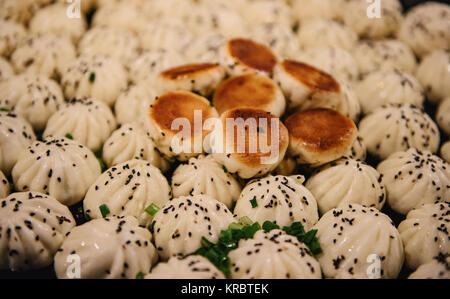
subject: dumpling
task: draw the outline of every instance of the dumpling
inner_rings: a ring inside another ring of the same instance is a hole
[[[95,27],[86,32],[86,33],[82,38],[78,46],[79,51],[81,55],[98,55],[109,56],[121,62],[125,66],[136,60],[139,54],[140,48],[140,42],[134,32],[124,28],[100,27]]]
[[[3,173],[4,172],[0,171],[0,198],[4,198],[8,196],[10,193],[11,187],[7,179]]]
[[[11,56],[11,61],[17,73],[27,72],[36,75],[38,74],[47,76],[51,78],[59,78],[59,77],[67,65],[71,63],[76,57],[76,51],[70,40],[64,37],[60,37],[50,34],[44,34],[40,35],[34,35],[29,37],[21,42]]]
[[[134,216],[138,221],[140,226],[146,227],[150,227],[153,219],[151,208],[161,208],[168,202],[171,197],[171,190],[166,178],[163,175],[160,170],[146,161],[138,160],[131,160],[126,162],[116,165],[106,171],[92,184],[87,193],[84,200],[84,210],[86,215],[90,218],[101,218],[107,216]],[[107,206],[107,213],[101,208]]]
[[[75,220],[67,207],[58,202],[55,198],[36,192],[24,192],[20,193],[14,193],[5,198],[1,199],[0,212],[0,269],[9,269],[13,271],[21,271],[44,268],[48,266],[53,262],[53,258],[69,231],[76,225]]]
[[[198,195],[194,196],[175,198],[170,201],[157,212],[154,218],[155,223],[153,227],[155,242],[159,255],[162,260],[167,260],[171,257],[178,256],[183,256],[191,254],[201,246],[201,239],[204,237],[211,242],[217,242],[221,231],[227,229],[230,224],[234,221],[233,215],[224,204],[206,195]]]
[[[82,200],[88,189],[95,180],[101,173],[100,165],[95,156],[90,150],[75,142],[64,138],[52,138],[42,141],[38,141],[29,146],[27,150],[22,151],[12,171],[12,176],[15,188],[20,191],[31,191],[42,192],[55,198],[60,202],[68,206],[72,206]]]
[[[345,207],[349,204],[358,204],[370,207],[375,207],[380,211],[386,200],[386,189],[382,181],[382,176],[372,167],[359,160],[345,157],[337,161],[329,164],[322,168],[309,179],[305,185],[314,195],[317,201],[321,215],[332,209]]]
[[[436,50],[423,58],[416,72],[416,77],[425,89],[426,90],[427,98],[434,103],[438,103],[448,97],[450,97],[450,88],[448,84],[450,77],[450,50]]]
[[[64,97],[58,83],[42,75],[25,74],[12,77],[0,83],[0,106],[9,109],[26,119],[33,127],[36,131],[40,131],[44,130],[48,120],[58,109],[64,102]]]
[[[438,109],[436,117],[437,122],[442,131],[449,136],[450,136],[450,96],[449,98],[441,102]]]
[[[244,1],[242,13],[244,18],[250,26],[254,26],[265,22],[283,24],[288,26],[292,26],[294,22],[293,15],[291,9],[284,1],[262,0],[258,0],[256,1]]]
[[[196,37],[185,51],[185,59],[190,63],[220,63],[220,51],[223,46],[228,40],[226,37],[221,34],[215,33],[211,33]],[[179,62],[175,64],[181,65],[183,63]]]
[[[285,24],[279,23],[273,23],[265,22],[252,27],[252,38],[256,41],[263,43],[279,56],[283,58],[290,58],[294,57],[296,53],[300,51],[300,45],[298,39],[290,26]]]
[[[450,142],[447,142],[443,144],[441,148],[441,155],[443,159],[450,163]]]
[[[360,134],[363,138],[369,153],[382,159],[386,159],[389,155],[399,151],[409,150],[407,149],[414,147],[420,150],[428,150],[436,153],[439,148],[440,136],[438,127],[430,117],[425,112],[410,105],[406,105],[390,104],[392,105],[382,106],[361,120],[359,127]]]
[[[223,167],[210,156],[206,156],[200,155],[199,157],[190,159],[187,164],[182,164],[176,168],[171,179],[173,196],[178,197],[185,196],[206,195],[211,197],[226,205],[230,209],[238,198],[240,194],[241,190],[240,184],[238,182],[232,175],[224,171]]]
[[[435,1],[427,1],[416,6],[408,12],[398,32],[398,38],[410,46],[418,56],[423,56],[434,50],[450,48],[450,8],[448,4],[433,2]]]
[[[146,18],[145,13],[137,8],[138,7],[128,4],[129,1],[117,3],[111,1],[107,1],[110,2],[102,6],[96,11],[92,20],[92,27],[105,27],[122,28],[126,28],[137,33],[140,31],[147,21]]]
[[[231,277],[234,279],[284,279],[288,278],[295,279],[321,279],[321,269],[319,264],[313,256],[307,246],[299,241],[295,237],[288,235],[280,230],[273,230],[269,232],[265,232],[261,230],[256,233],[253,239],[244,239],[239,242],[238,248],[230,252],[229,256],[231,264]]]
[[[364,114],[368,114],[373,112],[378,108],[384,105],[393,104],[411,104],[418,108],[423,108],[424,96],[424,91],[420,83],[411,75],[407,73],[395,70],[387,70],[385,71],[379,71],[371,73],[362,80],[357,83],[355,89]]]
[[[96,55],[83,55],[72,61],[69,66],[65,68],[62,74],[61,85],[64,91],[66,98],[77,98],[90,97],[98,101],[104,102],[112,107],[120,93],[127,88],[127,73],[121,63],[113,58]]]
[[[363,77],[372,72],[383,70],[392,70],[396,69],[402,71],[413,74],[417,67],[417,61],[411,49],[407,45],[397,40],[387,39],[385,40],[364,40],[359,42],[354,49],[352,53],[359,67],[360,76]]]
[[[336,2],[339,1],[331,0],[289,0],[291,3],[292,11],[294,18],[302,20],[309,18],[314,18],[319,17],[317,18],[331,19],[337,17],[337,7]]]
[[[38,1],[30,0],[2,0],[0,3],[0,20],[12,21],[17,23],[21,23],[25,25],[31,18],[35,12],[39,9],[39,5]]]
[[[355,31],[351,28],[334,20],[318,18],[312,18],[310,19],[305,19],[300,21],[300,25],[297,34],[299,44],[303,47],[332,47],[341,48],[351,52],[355,46],[358,40],[358,36]]]
[[[133,217],[111,217],[93,220],[72,229],[55,256],[55,271],[58,278],[62,278],[103,279],[136,278],[138,274],[148,274],[152,265],[156,263],[158,255],[152,243],[152,234],[146,229],[138,226],[138,221]],[[74,262],[78,261],[78,268]]]
[[[408,279],[450,279],[450,254],[447,253],[445,254],[440,253],[439,255],[435,257],[432,261],[426,264],[421,265],[418,269],[409,276]]]
[[[12,21],[0,20],[0,56],[8,57],[14,52],[17,47],[26,37],[27,33],[25,28],[23,25],[16,23]]]
[[[51,33],[61,37],[64,37],[68,38],[76,45],[86,31],[87,25],[84,16],[80,16],[80,18],[69,18],[67,14],[67,7],[62,4],[52,4],[41,9],[34,15],[29,24],[30,32],[34,34],[38,34]]]
[[[123,124],[118,130],[114,131],[104,144],[102,153],[102,157],[105,163],[110,167],[133,159],[147,161],[163,171],[167,170],[169,165],[156,148],[148,133],[143,129],[138,122]]]
[[[384,0],[378,3],[380,7],[379,16],[375,14],[378,11],[375,9],[371,9],[370,5],[377,5],[378,2],[368,2],[365,0],[351,0],[349,1],[339,1],[338,8],[338,14],[345,24],[355,30],[359,36],[368,38],[377,39],[389,36],[395,34],[403,20],[402,11],[402,3],[398,0]]]
[[[109,107],[105,103],[86,98],[77,99],[75,98],[63,105],[49,120],[43,135],[44,139],[50,136],[61,137],[71,135],[72,139],[85,146],[95,152],[101,149],[104,143],[116,127],[115,119]]]
[[[152,269],[151,273],[145,276],[145,279],[225,279],[225,277],[209,260],[202,256],[196,255],[191,255],[183,258],[179,257],[172,257],[166,262],[159,263]]]
[[[243,190],[235,206],[234,213],[239,220],[242,217],[248,217],[254,222],[263,223],[268,220],[275,223],[281,227],[290,225],[295,222],[301,222],[305,230],[309,230],[319,219],[317,204],[316,200],[310,191],[302,185],[304,181],[304,177],[299,175],[294,176],[270,176],[252,181]]]
[[[1,57],[0,58],[0,82],[13,76],[14,76],[14,72],[13,68],[9,62],[5,59]]]
[[[322,108],[320,109],[313,109],[295,113],[288,117],[285,122],[289,133],[289,155],[293,157],[299,164],[310,164],[314,167],[319,166],[338,159],[347,154],[351,149],[357,137],[358,131],[354,122],[337,111]]]
[[[376,209],[362,206],[358,204],[352,204],[345,207],[329,210],[313,228],[318,230],[317,237],[323,252],[317,256],[325,278],[356,278],[360,279],[375,278],[385,278],[390,279],[397,278],[403,265],[404,257],[403,244],[399,233],[388,216]]]
[[[387,159],[378,165],[377,169],[383,176],[383,181],[387,187],[388,197],[388,202],[391,208],[398,213],[405,215],[411,210],[425,204],[448,201],[450,197],[450,165],[438,157],[427,151],[422,151],[412,148],[405,152],[398,152],[393,154]]]
[[[357,136],[357,137],[352,146],[345,156],[346,156],[352,159],[358,160],[365,161],[367,157],[367,149],[363,139],[361,136]]]
[[[115,103],[114,108],[115,116],[118,123],[122,125],[127,123],[139,121],[144,117],[151,105],[154,101],[158,93],[155,88],[150,87],[144,82],[131,86],[120,94]]]
[[[236,108],[223,113],[212,134],[208,137],[207,142],[214,159],[222,165],[227,172],[236,173],[240,178],[247,179],[255,177],[260,177],[274,170],[281,162],[284,158],[289,144],[289,135],[288,131],[282,122],[276,117],[268,112],[252,108]]]
[[[228,79],[221,83],[214,94],[212,103],[220,115],[221,114],[235,108],[242,108],[247,107],[260,109],[268,112],[280,118],[284,113],[286,108],[286,101],[281,90],[275,82],[266,76],[258,74],[244,74],[246,75],[235,76]]]
[[[450,202],[441,202],[443,203],[427,204],[422,206],[409,212],[406,219],[400,223],[398,229],[402,238],[405,250],[406,265],[411,269],[415,269],[422,265],[433,261],[434,257],[438,256],[440,252],[450,253],[450,241],[448,233],[450,226]]]
[[[0,111],[0,170],[9,176],[11,170],[16,163],[20,153],[26,149],[36,138],[33,130],[30,124],[23,118],[12,113]]]

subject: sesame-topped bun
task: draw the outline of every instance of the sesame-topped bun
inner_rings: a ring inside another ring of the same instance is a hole
[[[8,175],[15,164],[21,152],[25,150],[36,138],[31,125],[24,119],[16,114],[0,111],[0,170]]]
[[[237,202],[234,212],[237,218],[246,217],[250,218],[254,222],[263,223],[268,220],[275,223],[281,227],[290,225],[295,222],[301,222],[307,232],[319,219],[317,203],[314,197],[310,191],[302,185],[304,181],[304,177],[300,175],[294,176],[270,176],[250,182],[243,190]]]
[[[395,69],[409,73],[414,73],[417,67],[417,62],[413,52],[408,46],[397,40],[387,39],[385,40],[363,40],[359,42],[353,50],[352,54],[358,64],[360,75],[363,77],[370,73],[381,70],[391,70]]]
[[[450,136],[450,97],[442,101],[440,105],[437,112],[436,119],[440,128],[441,128],[443,132],[449,136]]]
[[[411,210],[425,204],[447,201],[450,197],[450,165],[437,156],[428,151],[422,151],[412,148],[405,152],[398,152],[393,154],[387,159],[378,165],[377,169],[383,176],[383,181],[387,187],[388,195],[388,203],[393,210],[401,214],[405,215]]]
[[[255,177],[260,177],[272,171],[280,164],[284,157],[289,144],[289,135],[287,130],[283,123],[276,117],[265,111],[251,108],[239,108],[230,110],[222,114],[220,119],[221,127],[214,131],[214,136],[210,139],[212,147],[212,154],[215,160],[224,166],[226,170],[232,173],[236,173],[240,178],[247,179]]]
[[[402,23],[398,33],[398,38],[410,46],[418,56],[423,56],[434,50],[450,48],[450,8],[447,4],[430,1],[431,2],[426,1],[426,2],[416,6],[408,12],[403,23]]]
[[[168,162],[164,159],[156,148],[148,132],[146,132],[138,122],[123,124],[118,130],[114,131],[104,144],[102,153],[102,157],[108,167],[114,166],[120,163],[135,159],[147,161],[163,171],[168,170]]]
[[[450,141],[445,143],[444,143],[441,148],[441,157],[449,163],[450,163]]]
[[[291,2],[291,6],[293,11],[293,15],[295,19],[299,19],[301,20],[311,18],[317,18],[332,19],[337,17],[337,7],[335,3],[339,1],[331,0],[288,0]]]
[[[0,200],[0,269],[8,269],[14,271],[21,271],[44,268],[48,266],[53,262],[53,258],[69,231],[76,225],[75,221],[68,208],[60,203],[53,197],[35,192],[24,192],[22,193],[14,193],[7,197]]]
[[[321,215],[334,208],[341,208],[354,203],[363,205],[369,207],[374,207],[381,211],[386,199],[386,189],[382,181],[382,176],[372,167],[359,160],[345,157],[337,161],[329,164],[318,170],[306,183],[306,187],[313,193],[317,200]]]
[[[9,61],[0,56],[0,82],[13,76],[14,76],[14,70]]]
[[[201,246],[201,239],[204,237],[211,242],[217,242],[220,232],[225,229],[233,222],[234,218],[232,214],[224,204],[206,195],[195,195],[197,196],[182,197],[176,198],[170,201],[159,210],[154,218],[155,223],[153,227],[154,232],[155,242],[159,255],[162,260],[167,260],[171,257],[176,256],[184,256],[192,253]]]
[[[132,85],[129,87],[119,95],[115,103],[114,108],[115,116],[118,123],[122,125],[127,123],[139,121],[144,117],[145,117],[150,106],[154,101],[158,93],[155,87],[147,85],[144,81],[136,85]]]
[[[434,257],[433,261],[422,265],[414,272],[407,279],[450,279],[450,254],[447,253],[445,254],[440,253],[438,256]]]
[[[397,278],[403,265],[404,257],[403,246],[400,235],[388,216],[376,209],[362,206],[358,204],[352,204],[345,207],[329,210],[313,228],[318,230],[317,237],[323,251],[318,257],[319,263],[326,278],[358,278],[362,279],[373,278]]]
[[[150,227],[154,216],[146,210],[151,206],[155,206],[160,208],[166,204],[171,197],[171,190],[166,178],[163,175],[160,170],[146,161],[138,160],[130,160],[112,167],[105,172],[92,184],[87,193],[84,200],[84,212],[91,218],[101,218],[107,215],[124,216],[134,216],[139,222],[139,226]],[[108,214],[101,208],[106,206],[108,209]]]
[[[145,276],[145,279],[225,279],[224,275],[205,257],[198,255],[192,255],[185,257],[172,257],[166,262],[161,262],[152,269],[151,273]]]
[[[64,37],[60,37],[50,34],[44,34],[40,35],[33,35],[24,40],[20,43],[12,54],[11,61],[17,73],[28,72],[32,74],[41,74],[53,78],[59,78],[65,67],[75,59],[76,55],[76,51],[70,40]]]
[[[83,55],[71,62],[69,66],[65,68],[62,74],[61,85],[67,98],[74,98],[91,97],[96,100],[104,102],[110,106],[112,106],[120,94],[127,86],[127,73],[121,63],[113,58],[96,55]]]
[[[351,52],[355,46],[358,40],[358,36],[353,29],[336,21],[330,19],[314,18],[301,20],[298,32],[297,33],[299,43],[304,47],[332,47],[341,48]]]
[[[240,38],[236,38],[228,41],[222,48],[220,52],[220,62],[226,70],[229,75],[235,76],[247,73],[259,73],[267,75],[271,75],[278,60],[274,53],[266,46],[249,39]]]
[[[391,154],[414,147],[420,150],[429,150],[433,152],[437,152],[440,140],[440,135],[438,127],[430,117],[425,112],[410,105],[406,105],[390,104],[392,105],[382,106],[361,120],[359,127],[360,134],[363,138],[369,153],[382,159],[386,159]]]
[[[7,179],[1,170],[0,171],[0,198],[4,198],[8,196],[10,193],[11,187]]]
[[[367,114],[371,113],[381,106],[391,104],[410,104],[422,109],[424,100],[424,92],[420,83],[411,75],[407,73],[395,70],[387,70],[385,71],[378,71],[371,73],[361,81],[357,82],[355,89],[362,107],[363,113]]]
[[[38,34],[51,33],[61,37],[67,37],[76,45],[86,31],[87,25],[84,16],[80,16],[80,18],[69,18],[67,15],[67,7],[62,4],[53,4],[38,10],[31,20],[29,26],[31,33]]]
[[[307,102],[314,102],[318,101],[330,103],[338,103],[342,98],[341,86],[337,80],[329,74],[312,66],[302,62],[291,60],[285,60],[276,66],[274,72],[274,79],[280,86],[288,102],[288,106],[291,108],[296,108],[300,107]]]
[[[227,41],[227,39],[224,35],[216,33],[208,33],[210,34],[205,34],[194,39],[187,49],[185,50],[185,54],[186,58],[189,63],[220,63],[220,51],[223,46]],[[177,63],[177,65],[181,65],[183,63]],[[167,67],[163,69],[167,69]]]
[[[283,93],[276,83],[266,76],[257,74],[247,74],[243,75],[232,77],[223,82],[217,89],[214,95],[213,104],[219,114],[221,114],[231,109],[238,108],[251,107],[266,111],[278,117],[282,116],[286,107],[286,102]]]
[[[122,28],[126,28],[137,33],[140,31],[147,21],[144,13],[135,6],[127,3],[131,1],[126,1],[115,3],[112,1],[107,1],[109,2],[99,8],[94,15],[92,22],[92,27],[105,27]]]
[[[400,223],[398,229],[402,238],[405,250],[406,263],[409,269],[415,269],[422,265],[433,261],[433,258],[437,256],[440,252],[445,252],[450,253],[450,239],[449,235],[450,225],[450,202],[444,202],[433,204],[427,204],[409,212],[406,219]]]
[[[136,35],[131,31],[125,28],[95,27],[86,32],[86,33],[81,40],[78,46],[79,51],[81,55],[85,54],[109,56],[116,59],[126,66],[137,59],[140,49],[140,43]]]
[[[418,80],[426,90],[427,98],[434,103],[438,103],[448,97],[450,97],[450,87],[448,83],[450,79],[450,68],[448,67],[450,64],[450,49],[448,50],[437,50],[432,52],[423,58],[417,70],[416,75]]]
[[[12,21],[0,20],[0,56],[9,57],[14,51],[17,47],[26,37],[26,30],[24,26],[20,24],[16,23]]]
[[[33,127],[36,131],[40,131],[44,129],[48,120],[64,102],[63,94],[58,84],[54,81],[42,75],[23,74],[6,79],[0,83],[0,106],[9,109],[26,119]]]
[[[358,131],[353,121],[336,111],[328,109],[312,109],[292,114],[286,121],[286,125],[289,132],[290,143],[289,148],[289,153],[301,164],[311,164],[314,166],[319,166],[338,159],[346,154],[350,150],[357,137]]]
[[[253,239],[244,239],[239,242],[238,248],[230,252],[229,256],[231,264],[231,277],[234,279],[284,279],[288,278],[295,279],[321,279],[321,273],[320,265],[312,255],[307,246],[292,236],[288,235],[280,230],[273,230],[269,232],[265,232],[261,230],[256,233]]]
[[[74,140],[95,152],[99,150],[116,127],[115,119],[110,109],[105,103],[86,98],[78,99],[74,98],[62,106],[48,121],[47,126],[42,137],[46,138],[50,136],[63,137],[70,134]]]
[[[201,63],[199,64],[189,64],[176,67],[162,71],[156,78],[155,86],[157,86],[159,92],[162,93],[180,90],[191,91],[200,94],[204,96],[208,96],[212,94],[225,76],[225,71],[223,67],[215,63]]]
[[[200,155],[199,157],[190,159],[188,164],[181,164],[175,171],[172,177],[172,189],[174,197],[200,195],[207,195],[223,203],[229,208],[231,208],[233,204],[238,198],[241,191],[241,187],[237,180],[230,174],[224,170],[222,166],[218,163],[210,156],[206,156]]]
[[[68,206],[73,205],[82,200],[89,187],[101,173],[100,165],[95,156],[91,151],[80,144],[64,138],[50,138],[43,141],[38,141],[34,143],[21,153],[12,171],[15,189],[22,191],[32,191],[41,192],[54,197],[62,203]]]
[[[358,160],[365,161],[367,157],[367,149],[363,139],[361,136],[357,136],[357,137],[351,148],[345,156],[346,156],[352,159]]]
[[[181,161],[185,161],[192,157],[197,156],[203,152],[203,139],[210,133],[213,128],[205,128],[206,120],[218,117],[218,113],[206,98],[202,97],[190,92],[184,91],[167,92],[156,99],[151,105],[147,115],[143,120],[144,127],[150,135],[158,149],[165,155],[169,157],[175,157]]]
[[[296,53],[300,50],[300,45],[296,36],[290,25],[279,23],[273,23],[265,22],[252,27],[251,31],[253,39],[264,44],[270,48],[276,54],[280,57],[285,58],[290,58],[294,57]]]
[[[149,273],[151,266],[157,262],[158,255],[152,243],[152,234],[146,229],[139,226],[137,220],[133,217],[129,216],[127,217],[110,217],[93,220],[72,229],[55,256],[55,271],[58,278],[77,278],[76,275],[79,274],[78,278],[85,279],[116,279],[123,278],[134,279],[140,273],[145,275]],[[77,254],[80,262],[79,269],[80,273],[76,273],[73,269],[73,259],[70,258]]]
[[[377,39],[390,36],[396,33],[403,20],[402,11],[402,3],[398,0],[383,0],[381,5],[382,9],[381,16],[376,16],[376,10],[369,7],[370,3],[365,0],[350,0],[348,1],[340,1],[338,6],[338,14],[345,24],[352,28],[357,32],[359,36],[368,38]]]

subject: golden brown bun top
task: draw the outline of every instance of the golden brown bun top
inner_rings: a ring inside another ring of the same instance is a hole
[[[357,128],[353,121],[340,113],[330,109],[313,109],[295,113],[286,120],[286,124],[291,139],[297,143],[300,143],[310,151],[323,152],[328,151],[347,144],[350,139],[357,133]]]
[[[206,119],[211,118],[218,117],[216,110],[211,106],[208,100],[191,92],[183,91],[177,91],[175,92],[168,92],[157,98],[150,108],[149,117],[154,120],[163,131],[167,132],[178,133],[182,128],[179,130],[172,130],[171,128],[172,124],[175,119],[186,118],[191,123],[191,134],[198,134],[202,130],[204,136],[209,133],[201,128],[197,128],[198,133],[194,131],[194,110],[201,110],[202,118],[202,126]]]
[[[288,131],[284,125],[279,119],[268,112],[252,108],[237,108],[225,112],[221,117],[224,133],[224,140],[228,146],[231,141],[234,146],[234,153],[231,155],[242,163],[250,166],[261,165],[261,157],[269,157],[272,151],[264,152],[260,145],[260,138],[262,143],[270,147],[272,143],[272,134],[277,134],[279,146],[277,150],[280,152],[284,151],[287,147],[289,142],[289,135]],[[227,133],[227,126],[226,119],[231,119],[235,120],[241,118],[245,121],[253,118],[257,127],[251,134],[248,126],[247,125],[244,134],[245,140],[238,140],[238,130],[236,126],[234,128],[234,140],[232,135]],[[272,132],[271,125],[272,118],[278,122],[278,132]],[[238,153],[239,142],[245,145],[245,151],[242,153]],[[256,151],[252,151],[250,145],[250,141],[256,145]],[[264,124],[262,120],[266,120],[267,125]]]
[[[304,63],[291,60],[284,60],[282,64],[283,69],[294,78],[310,88],[318,92],[322,91],[335,92],[340,92],[340,85],[331,75]]]
[[[220,65],[212,63],[203,63],[199,64],[189,64],[176,67],[161,72],[160,76],[161,76],[168,79],[175,80],[180,78],[184,78],[190,76],[203,73],[218,68],[220,68]]]
[[[243,64],[249,67],[266,73],[271,74],[277,62],[277,58],[268,47],[248,39],[236,38],[238,39],[233,39],[228,42],[228,47],[230,55]]]
[[[276,87],[271,79],[266,76],[254,74],[248,74],[230,78],[221,84],[215,93],[213,101],[215,107],[220,114],[228,110],[240,107],[252,107],[262,109],[271,102],[276,92]]]

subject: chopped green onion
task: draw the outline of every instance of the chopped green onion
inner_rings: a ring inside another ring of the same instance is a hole
[[[228,173],[228,170],[227,169],[223,164],[222,168],[225,173]]]
[[[228,228],[231,230],[241,230],[244,226],[243,224],[237,223],[231,223]]]
[[[154,224],[155,226],[156,221],[154,221],[151,223],[150,230],[153,234],[154,228]]]
[[[142,272],[138,272],[140,273],[138,273],[137,272],[136,279],[144,279],[144,274]]]
[[[266,221],[264,222],[262,227],[265,232],[268,232],[275,229],[280,229],[280,227],[276,224],[270,221]]]
[[[152,204],[148,206],[145,210],[145,212],[146,212],[151,215],[153,216],[161,209],[158,206],[153,203]]]
[[[68,133],[64,136],[67,138],[71,140],[73,140],[73,136],[69,133]]]
[[[99,208],[103,217],[105,217],[110,214],[110,211],[107,205],[105,204],[104,204],[99,207]]]
[[[245,225],[252,225],[253,223],[253,222],[249,217],[245,216],[243,218],[242,216],[239,220],[239,223]]]
[[[252,206],[252,208],[254,208],[258,207],[258,205],[257,201],[256,196],[251,200],[250,201],[250,202]]]
[[[0,111],[6,112],[10,112],[10,109],[3,107],[1,109],[0,107]]]
[[[91,72],[89,77],[89,81],[92,83],[94,83],[96,78],[96,74],[93,72]]]

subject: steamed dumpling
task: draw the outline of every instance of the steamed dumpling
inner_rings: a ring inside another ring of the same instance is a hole
[[[279,56],[286,58],[290,58],[294,57],[296,53],[300,51],[300,45],[296,36],[291,26],[280,23],[272,23],[267,22],[256,25],[252,29],[252,38],[259,42],[260,42],[271,48],[271,50]]]
[[[259,24],[267,22],[274,23],[279,23],[287,25],[292,27],[294,20],[291,8],[283,1],[261,0],[255,1],[244,1],[242,13],[244,18],[250,26]]]
[[[10,192],[10,185],[7,179],[3,173],[4,172],[0,171],[0,198],[4,198],[8,196]]]
[[[296,176],[271,176],[252,181],[244,188],[237,202],[234,212],[237,218],[247,217],[254,221],[262,224],[266,221],[270,221],[275,223],[281,227],[290,225],[295,222],[301,222],[307,231],[319,220],[317,204],[316,200],[310,191],[302,185],[305,177],[298,175]]]
[[[70,257],[74,255],[78,255],[80,263],[79,267],[81,279],[99,279],[106,278],[110,279],[129,278],[135,278],[139,273],[148,274],[152,265],[156,263],[158,256],[155,248],[152,243],[152,234],[146,229],[139,227],[138,222],[134,217],[107,217],[109,218],[96,219],[88,222],[80,226],[73,228],[56,255],[54,268],[58,278],[74,278],[73,267]]]
[[[0,20],[0,55],[5,57],[9,57],[14,51],[17,47],[26,37],[26,30],[24,26],[20,24],[16,23],[12,21]]]
[[[14,72],[13,68],[9,62],[9,61],[5,59],[2,57],[0,57],[0,82],[13,76],[14,76]]]
[[[68,233],[76,224],[74,219],[68,208],[60,203],[55,198],[36,192],[23,192],[13,194],[0,200],[0,269],[9,269],[13,271],[21,271],[44,268],[48,266],[53,262],[53,258]]]
[[[450,96],[449,98],[443,101],[442,102],[439,106],[438,111],[436,117],[436,119],[440,128],[441,128],[443,132],[449,136],[450,136]]]
[[[409,212],[406,219],[400,223],[398,229],[402,238],[405,250],[406,262],[408,268],[415,269],[422,265],[433,261],[434,257],[438,256],[439,252],[445,252],[450,253],[450,238],[448,232],[450,228],[450,202],[444,202],[433,204],[427,204]]]
[[[184,256],[192,253],[200,247],[202,236],[212,242],[217,242],[221,231],[227,229],[234,219],[233,215],[224,204],[206,195],[195,195],[197,196],[180,197],[171,200],[158,211],[154,218],[155,223],[153,227],[156,247],[162,260],[167,260],[171,257],[176,256]]]
[[[337,17],[337,12],[338,12],[336,3],[339,1],[331,0],[288,0],[291,4],[292,9],[294,17],[301,20],[309,18],[318,18],[316,17],[327,19],[331,19]]]
[[[434,257],[433,261],[426,264],[421,265],[418,269],[409,276],[408,279],[450,279],[450,253],[442,254],[441,252],[438,256]]]
[[[96,12],[92,20],[92,27],[103,27],[122,28],[126,28],[137,33],[142,29],[146,22],[145,14],[134,5],[129,5],[129,1],[116,3],[109,1],[105,5],[101,5],[101,6]]]
[[[321,215],[334,208],[341,208],[351,204],[360,204],[369,207],[374,207],[381,210],[386,200],[386,190],[382,181],[382,177],[375,169],[361,161],[344,157],[344,158],[336,162],[331,163],[321,169],[306,182],[306,186],[312,193],[316,197]]]
[[[65,205],[70,206],[75,204],[82,200],[89,187],[101,173],[100,165],[95,156],[91,151],[80,144],[64,138],[50,138],[43,141],[38,141],[34,143],[21,153],[12,171],[12,175],[15,188],[21,191],[27,191],[29,190],[43,193],[52,196]]]
[[[215,33],[211,33],[196,37],[192,42],[186,50],[185,55],[188,62],[193,63],[204,63],[208,62],[213,63],[218,63],[220,60],[220,51],[223,46],[227,42],[227,38],[221,34]],[[177,63],[178,65],[182,65],[183,59],[181,62]]]
[[[351,148],[345,156],[346,156],[352,159],[358,160],[365,161],[367,157],[367,149],[363,139],[361,136],[357,136],[357,137],[353,144]]]
[[[210,156],[206,156],[200,155],[199,157],[190,159],[187,164],[181,164],[175,171],[172,177],[172,188],[174,197],[200,195],[206,195],[216,199],[220,202],[225,204],[229,208],[231,208],[234,202],[238,199],[241,189],[241,188],[237,180],[230,174],[224,171],[223,167]]]
[[[269,232],[265,232],[261,230],[256,233],[253,239],[244,239],[239,242],[238,248],[230,252],[229,256],[231,264],[231,277],[234,279],[284,279],[288,278],[295,279],[321,279],[321,273],[320,265],[312,255],[307,246],[292,236],[288,235],[280,230],[273,230]]]
[[[450,87],[448,83],[450,79],[450,50],[436,50],[423,58],[417,70],[416,75],[417,79],[422,85],[425,88],[428,99],[434,103],[438,103],[448,97],[450,97]]]
[[[28,0],[20,0],[22,1],[14,0],[2,0],[0,3],[0,20],[12,21],[17,23],[21,23],[25,25],[31,18],[33,15],[39,8],[40,1]]]
[[[403,264],[404,257],[403,246],[399,233],[388,216],[376,209],[362,206],[358,204],[352,204],[344,207],[328,211],[313,228],[318,230],[317,237],[323,251],[318,257],[322,270],[326,278],[355,278],[366,279],[370,276],[377,278],[397,278]],[[378,270],[377,262],[381,266]]]
[[[150,87],[145,82],[139,83],[141,84],[131,86],[120,94],[115,104],[114,109],[117,122],[122,125],[128,123],[135,122],[139,122],[141,119],[147,112],[151,105],[154,101],[158,93],[155,89]]]
[[[450,165],[437,156],[428,151],[422,151],[412,148],[405,152],[397,152],[378,165],[377,169],[383,176],[383,181],[387,187],[388,195],[388,202],[391,208],[398,213],[405,215],[411,210],[425,204],[448,201],[450,197]]]
[[[146,279],[225,279],[224,275],[205,257],[197,255],[191,255],[183,258],[179,257],[172,257],[166,262],[162,262],[158,264],[152,269],[151,273],[145,276]]]

